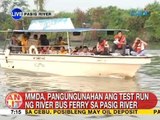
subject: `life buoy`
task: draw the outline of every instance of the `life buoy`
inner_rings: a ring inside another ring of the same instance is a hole
[[[35,51],[35,54],[38,54],[38,51],[36,47],[34,46],[36,45],[31,45],[29,49],[29,54],[34,54]],[[34,51],[34,52],[33,53],[33,51]]]

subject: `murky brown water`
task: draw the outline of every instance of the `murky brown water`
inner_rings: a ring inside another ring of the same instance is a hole
[[[4,69],[0,69],[0,108],[5,108],[4,99],[7,93],[15,91],[84,91],[82,92],[89,91],[93,91],[97,92],[102,91],[113,91],[125,91],[129,92],[138,91],[150,91],[156,94],[159,100],[160,96],[160,91],[159,93],[160,87],[160,50],[154,50],[148,52],[155,56],[153,57],[151,64],[145,65],[139,70],[136,76],[136,78],[132,79],[127,79],[121,78],[117,76],[110,76],[106,78],[84,77],[68,77],[49,75],[51,74],[30,73],[23,71],[13,71]],[[47,119],[53,119],[53,116],[43,117],[45,116],[38,116],[34,117],[26,116],[14,116],[16,117],[10,116],[0,116],[0,119],[18,119],[16,120],[23,119],[34,119],[38,120],[43,119],[43,120]],[[61,119],[62,117],[66,119],[97,119],[113,119],[116,117],[106,116],[102,116],[98,117],[94,116],[89,117],[79,116],[81,117],[69,116],[57,116],[56,120],[57,119]],[[137,116],[128,116],[123,118],[127,119],[131,119],[135,120],[138,119]],[[160,103],[158,103],[157,108],[160,108]],[[121,117],[117,116],[117,119],[122,118],[122,115]]]

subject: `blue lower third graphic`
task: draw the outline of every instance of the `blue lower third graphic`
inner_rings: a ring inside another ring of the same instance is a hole
[[[11,15],[14,20],[18,20],[22,19],[23,15],[23,13],[21,9],[19,8],[16,8],[12,9]]]

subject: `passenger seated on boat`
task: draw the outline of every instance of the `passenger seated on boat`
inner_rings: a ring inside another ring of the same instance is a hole
[[[60,36],[58,39],[58,45],[67,45],[67,42],[64,41],[66,40],[62,39],[64,38]]]
[[[78,55],[78,53],[79,47],[75,47],[71,54],[74,55]]]
[[[33,38],[34,38],[34,41],[35,39],[38,47],[40,44],[40,40],[39,42],[38,35],[36,33]]]
[[[67,54],[67,51],[64,46],[61,46],[59,52],[57,53],[62,55],[64,54]]]
[[[79,53],[79,55],[84,56],[93,55],[93,53],[90,53],[88,47],[86,46],[84,46],[82,52]]]
[[[49,46],[49,40],[47,39],[47,35],[45,34],[41,35],[40,36],[40,40],[39,38],[41,46]]]
[[[21,40],[22,51],[23,53],[27,53],[28,51],[28,37],[24,34],[23,33]]]
[[[95,54],[96,56],[97,52],[97,47],[95,45],[91,51],[91,53]]]
[[[97,46],[97,54],[104,55],[108,55],[109,53],[109,45],[107,40],[99,38],[98,41],[96,48]]]
[[[57,52],[54,47],[50,47],[49,50],[49,54],[57,54]]]
[[[38,41],[38,35],[36,34],[34,34],[33,39]]]
[[[131,55],[137,56],[136,55],[140,56],[144,56],[145,54],[145,49],[148,44],[139,38],[137,37],[134,42],[132,47],[134,51],[131,52]]]
[[[80,46],[78,50],[78,54],[79,53],[83,51],[83,46]]]
[[[47,46],[45,46],[40,49],[40,54],[49,54],[49,50]]]
[[[114,36],[114,40],[112,48],[112,51],[114,54],[116,50],[119,50],[121,54],[121,55],[125,55],[126,41],[126,37],[127,36],[123,35],[122,31],[118,31],[117,33],[118,34]]]

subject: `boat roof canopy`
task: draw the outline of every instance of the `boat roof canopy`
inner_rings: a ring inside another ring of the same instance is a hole
[[[32,20],[30,25],[29,26],[28,30],[48,30],[63,29],[74,29],[74,26],[70,18],[54,18],[52,19],[42,19]]]
[[[30,32],[38,33],[53,32],[87,32],[91,31],[104,32],[110,32],[119,31],[126,32],[130,30],[124,29],[99,29],[85,28],[76,28],[74,29],[61,29],[47,30],[13,30],[13,32],[23,32],[21,33]]]

